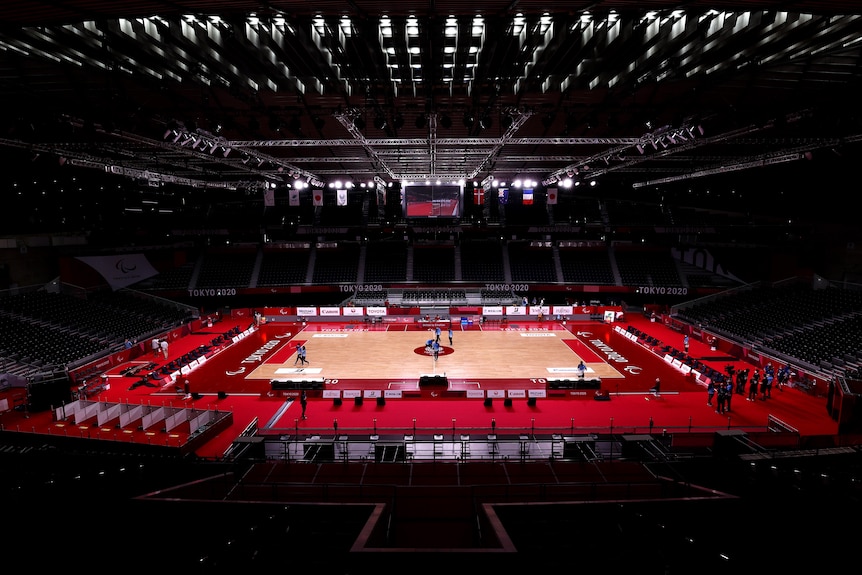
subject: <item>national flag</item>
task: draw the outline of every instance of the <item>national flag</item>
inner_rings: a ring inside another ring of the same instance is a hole
[[[558,192],[558,188],[548,188],[547,193],[547,204],[552,205],[557,204]]]
[[[507,188],[498,188],[498,204],[502,205],[506,205],[508,201],[508,197],[509,189]]]
[[[347,206],[347,189],[338,189],[337,192],[337,205],[342,206]]]
[[[523,189],[523,197],[522,201],[523,205],[533,205],[533,189]]]
[[[322,190],[313,190],[313,205],[316,206],[322,206],[323,204],[323,197]]]
[[[300,206],[299,190],[293,189],[289,189],[289,206]]]
[[[274,188],[267,187],[263,192],[264,200],[264,205],[267,207],[272,207],[275,205],[274,194]]]
[[[484,205],[484,188],[475,188],[473,192],[473,201],[475,205]]]

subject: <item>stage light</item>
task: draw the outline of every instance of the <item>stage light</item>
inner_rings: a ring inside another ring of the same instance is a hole
[[[374,125],[376,129],[380,130],[384,130],[387,124],[386,118],[382,115],[377,115],[374,120]]]
[[[442,127],[446,129],[450,129],[452,125],[452,121],[450,116],[445,114],[441,116],[440,122]]]
[[[480,127],[483,129],[490,129],[493,124],[493,120],[490,115],[486,114],[480,118]]]
[[[475,120],[474,115],[469,111],[464,113],[463,119],[463,123],[464,127],[468,128],[472,128]]]

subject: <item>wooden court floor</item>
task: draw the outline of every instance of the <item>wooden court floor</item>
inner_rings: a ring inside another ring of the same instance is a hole
[[[587,376],[605,379],[624,378],[623,374],[596,352],[579,355],[575,349],[587,351],[594,346],[589,341],[597,337],[608,340],[612,326],[593,323],[588,324],[589,331],[573,333],[556,323],[537,323],[533,325],[519,324],[519,327],[505,330],[455,330],[451,346],[445,329],[441,334],[440,342],[442,349],[436,360],[426,349],[427,340],[435,338],[434,331],[397,329],[387,330],[370,330],[337,324],[307,326],[282,345],[294,347],[300,342],[306,345],[308,365],[297,364],[295,352],[284,358],[286,349],[272,354],[278,361],[266,360],[246,375],[248,379],[309,378],[323,378],[327,380],[411,380],[427,374],[444,375],[451,380],[481,379],[505,379],[530,380],[577,377],[577,365],[582,359],[587,367]],[[284,329],[272,324],[261,327],[267,332],[276,333]],[[625,338],[613,336],[622,345],[627,345]]]

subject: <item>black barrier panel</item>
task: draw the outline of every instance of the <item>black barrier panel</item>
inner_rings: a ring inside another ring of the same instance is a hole
[[[274,379],[270,381],[272,391],[273,390],[297,390],[301,389],[312,390],[321,390],[324,386],[324,380],[322,379],[306,379],[302,380],[296,379]]]
[[[568,378],[548,379],[548,385],[550,389],[601,389],[601,379],[597,378],[588,379],[576,378],[572,379]]]
[[[419,378],[419,387],[448,387],[448,381],[447,377],[438,375],[436,376],[424,375]]]

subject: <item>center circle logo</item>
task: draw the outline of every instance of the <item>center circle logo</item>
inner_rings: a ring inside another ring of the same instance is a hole
[[[432,347],[424,346],[414,348],[414,353],[421,355],[433,356],[433,352]],[[454,348],[447,346],[440,345],[439,356],[448,355],[454,353]]]

